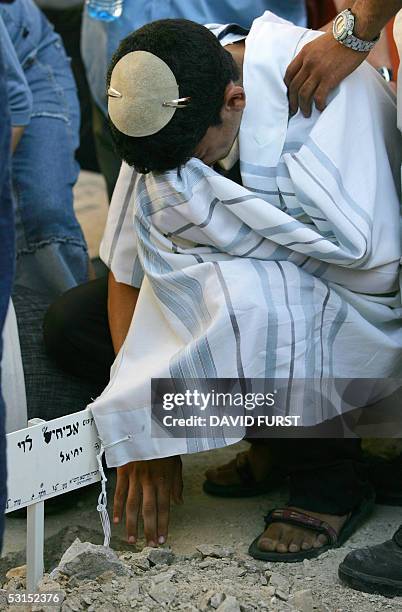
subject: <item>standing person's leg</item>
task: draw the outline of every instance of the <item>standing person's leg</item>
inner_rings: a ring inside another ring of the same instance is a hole
[[[20,284],[53,297],[88,279],[88,258],[85,240],[73,210],[73,187],[77,179],[79,169],[74,157],[78,143],[79,121],[79,108],[74,81],[68,59],[59,40],[41,50],[25,72],[33,97],[33,114],[13,157],[13,181],[17,207],[17,271],[16,280]]]
[[[8,307],[14,268],[14,226],[13,209],[10,188],[10,154],[11,150],[10,139],[10,124],[8,111],[7,90],[4,68],[0,55],[0,161],[0,285],[0,363],[2,354],[2,331]],[[1,393],[0,385],[0,552],[2,545],[4,522],[4,512],[6,500],[6,455],[5,432],[5,408]]]
[[[81,113],[80,143],[77,152],[77,159],[82,169],[99,172],[95,149],[92,126],[92,100],[81,55],[80,47],[82,16],[83,12],[82,5],[62,9],[52,8],[43,9],[43,11],[49,21],[53,24],[55,31],[59,33],[63,40],[66,52],[72,61],[71,66],[77,86]]]

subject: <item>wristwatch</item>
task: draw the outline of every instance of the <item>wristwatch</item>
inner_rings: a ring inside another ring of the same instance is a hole
[[[373,48],[380,37],[380,34],[373,41],[362,40],[354,35],[355,23],[355,16],[350,9],[346,9],[338,14],[333,23],[333,35],[336,40],[344,46],[357,51],[367,53]]]

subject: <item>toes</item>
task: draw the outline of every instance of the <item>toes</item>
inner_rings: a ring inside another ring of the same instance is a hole
[[[303,530],[298,530],[298,532],[293,534],[292,540],[289,544],[289,552],[296,553],[300,551],[303,540],[304,535],[302,531]]]
[[[279,540],[276,547],[277,552],[281,553],[285,553],[290,551],[290,547],[298,530],[294,527],[285,524],[282,527],[280,535]]]
[[[269,552],[273,552],[276,550],[277,542],[274,540],[269,538],[263,537],[261,537],[258,543],[258,548],[262,551]]]
[[[313,547],[316,548],[320,548],[325,545],[328,544],[328,537],[323,534],[319,534],[315,539],[313,543]]]
[[[314,534],[313,536],[312,532],[304,531],[303,536],[301,544],[301,550],[311,550],[313,547],[313,543],[315,539]]]
[[[307,551],[316,548],[320,548],[328,543],[327,535],[321,534],[317,534],[312,531],[290,525],[278,523],[274,523],[269,526],[261,537],[258,542],[258,548],[262,551],[284,553],[296,553],[300,551]]]
[[[258,545],[259,549],[263,551],[272,552],[276,551],[279,542],[281,537],[281,533],[282,529],[280,524],[273,524],[268,526],[266,530],[259,540]]]

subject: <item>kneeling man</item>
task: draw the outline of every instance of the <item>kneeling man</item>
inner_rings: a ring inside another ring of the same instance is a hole
[[[399,237],[399,192],[400,153],[393,97],[371,66],[363,65],[338,87],[323,114],[289,116],[284,72],[296,52],[319,33],[294,26],[267,13],[255,21],[249,34],[233,26],[203,27],[185,20],[164,20],[147,25],[125,39],[113,59],[108,78],[109,114],[116,147],[124,162],[113,200],[100,255],[111,270],[109,285],[109,323],[116,353],[109,385],[91,406],[106,450],[108,465],[119,466],[114,518],[117,523],[126,504],[128,535],[135,541],[141,498],[147,539],[152,545],[166,540],[169,498],[181,498],[180,454],[196,452],[228,444],[224,430],[202,439],[152,437],[150,411],[152,378],[171,378],[182,382],[206,378],[259,378],[287,380],[289,398],[282,414],[299,416],[303,426],[316,426],[349,408],[326,387],[330,380],[396,377],[402,361],[401,305],[398,281],[401,252]],[[293,465],[287,441],[272,440],[282,453],[281,463],[290,475],[291,497],[288,507],[269,513],[266,532],[251,545],[250,552],[258,558],[289,561],[311,557],[345,541],[372,506],[371,492],[360,471],[357,443],[352,440],[294,440]],[[313,399],[305,380],[321,381],[319,400]]]

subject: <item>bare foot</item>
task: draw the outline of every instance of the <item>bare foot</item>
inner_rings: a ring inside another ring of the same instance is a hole
[[[259,540],[258,545],[259,549],[266,552],[291,553],[296,553],[302,550],[303,551],[320,548],[328,544],[328,537],[313,530],[306,528],[284,523],[275,522],[269,525]],[[348,517],[347,515],[343,516],[324,514],[308,511],[298,508],[290,508],[326,522],[339,534]]]
[[[239,473],[238,466],[248,462],[251,475],[257,483],[265,479],[273,467],[273,460],[268,445],[258,444],[252,444],[249,450],[238,454],[235,458],[228,463],[218,467],[209,469],[205,473],[207,480],[216,484],[226,486],[231,485],[244,484]]]

